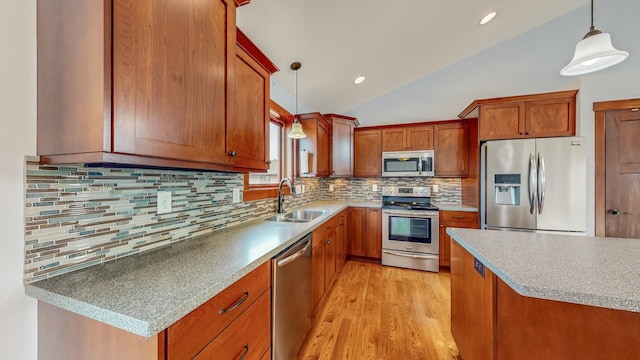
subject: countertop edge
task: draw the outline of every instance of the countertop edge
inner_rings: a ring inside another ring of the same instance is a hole
[[[455,233],[455,228],[448,228],[447,233],[459,244],[473,256],[486,266],[499,278],[520,295],[527,297],[578,304],[624,311],[636,312],[640,312],[640,303],[629,299],[623,299],[615,297],[610,297],[598,295],[572,292],[560,289],[543,288],[520,283],[501,268]]]
[[[46,289],[37,286],[38,282],[24,284],[26,295],[60,308],[88,318],[108,324],[120,329],[145,337],[151,337],[164,330],[250,272],[266,262],[305,236],[342,211],[350,207],[381,207],[375,202],[337,201],[318,200],[295,208],[287,209],[291,211],[312,207],[322,206],[323,202],[344,202],[344,204],[335,205],[328,213],[317,219],[320,221],[312,221],[310,225],[279,245],[271,249],[253,261],[218,280],[203,292],[197,293],[189,300],[177,305],[169,311],[153,319],[141,319],[75,299],[71,297]],[[195,241],[209,237],[216,236],[216,231],[187,240]],[[246,225],[242,223],[233,227]]]

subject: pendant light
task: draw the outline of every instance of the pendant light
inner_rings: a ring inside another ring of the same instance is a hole
[[[572,76],[586,74],[607,68],[626,60],[629,56],[628,52],[615,49],[612,44],[610,34],[599,31],[594,28],[593,21],[593,0],[591,0],[591,25],[590,30],[576,46],[574,56],[570,63],[561,70],[560,74],[566,76]]]
[[[295,62],[290,65],[291,69],[295,71],[296,84],[295,89],[295,93],[296,103],[295,105],[296,109],[294,117],[294,122],[292,126],[291,130],[287,136],[290,138],[297,139],[305,138],[306,134],[303,131],[302,126],[297,118],[298,114],[298,71],[301,67],[301,62]]]

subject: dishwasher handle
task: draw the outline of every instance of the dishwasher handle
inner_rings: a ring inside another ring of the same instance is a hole
[[[283,259],[277,261],[277,263],[276,263],[278,267],[282,267],[302,256],[308,249],[311,245],[311,241],[308,241],[306,246],[305,246],[300,250],[289,256]]]

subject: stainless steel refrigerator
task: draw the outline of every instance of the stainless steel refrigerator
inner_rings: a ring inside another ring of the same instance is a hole
[[[548,138],[489,141],[482,145],[482,197],[481,202],[483,226],[488,229],[509,229],[539,231],[554,231],[581,234],[586,233],[586,146],[584,137],[565,137],[563,138]]]

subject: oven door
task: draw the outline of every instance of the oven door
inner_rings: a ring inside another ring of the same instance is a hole
[[[439,255],[439,223],[438,212],[431,211],[388,210],[382,209],[382,245],[383,249],[414,252]]]

